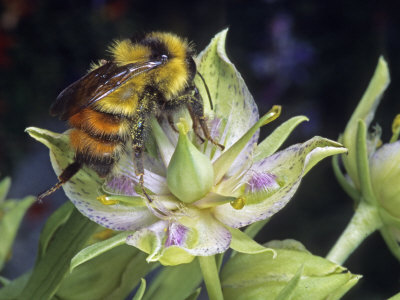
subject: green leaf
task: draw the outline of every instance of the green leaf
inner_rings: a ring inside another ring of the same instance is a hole
[[[51,240],[53,239],[54,235],[61,226],[66,223],[72,212],[74,208],[73,204],[69,201],[67,201],[59,208],[48,218],[44,227],[41,233],[39,241],[39,250],[38,250],[40,257],[43,257]]]
[[[264,247],[256,242],[246,234],[240,230],[239,229],[227,227],[231,233],[232,234],[232,238],[231,242],[230,247],[234,250],[241,253],[254,254],[262,253],[267,252],[271,252],[272,256],[275,256],[276,254],[273,249]]]
[[[35,200],[35,197],[31,196],[28,196],[20,200],[7,200],[1,203],[0,204],[0,235],[1,239],[0,248],[0,270],[2,269],[5,263],[10,252],[19,227],[23,217],[28,209]],[[3,192],[7,192],[10,181],[6,178],[6,183],[3,179],[2,186]]]
[[[30,277],[32,272],[28,271],[19,277],[13,280],[8,284],[0,289],[0,300],[20,299],[23,300],[21,298],[17,298],[25,286],[28,281]]]
[[[390,83],[390,77],[387,64],[384,58],[380,57],[374,74],[369,84],[356,109],[350,119],[343,134],[343,140],[344,146],[348,148],[349,152],[347,156],[343,156],[343,162],[348,173],[355,183],[357,189],[359,186],[358,177],[359,179],[356,163],[356,139],[358,123],[360,119],[364,121],[367,127],[369,126],[374,117],[375,111],[380,102],[384,92]]]
[[[224,297],[231,300],[246,299],[275,299],[279,295],[286,294],[285,288],[292,289],[291,285],[295,286],[291,294],[291,299],[301,300],[316,299],[338,299],[338,295],[342,295],[352,287],[360,278],[360,276],[351,274],[346,269],[323,258],[313,255],[304,249],[301,243],[291,241],[275,242],[264,245],[273,248],[277,254],[274,259],[269,253],[252,254],[252,255],[239,253],[229,260],[224,266],[221,273],[221,279]],[[298,270],[303,266],[304,269],[296,285]]]
[[[6,198],[7,195],[10,187],[11,185],[11,178],[9,177],[5,177],[4,179],[0,181],[0,206],[3,203]]]
[[[114,299],[125,299],[134,288],[139,284],[141,279],[159,264],[148,264],[145,259],[146,255],[142,252],[135,248],[127,245],[121,245],[110,250],[78,266],[70,273],[66,275],[56,295],[59,299],[68,300],[105,299],[113,300]]]
[[[309,121],[308,117],[302,116],[298,116],[290,119],[286,121],[277,128],[266,138],[262,142],[258,144],[255,150],[253,159],[256,161],[262,160],[262,159],[275,153],[284,142],[293,130],[301,123],[305,121]]]
[[[67,222],[62,226],[54,237],[53,241],[49,244],[45,255],[37,260],[34,267],[32,275],[24,289],[20,295],[20,299],[39,299],[43,300],[50,299],[56,292],[59,287],[64,276],[68,273],[71,259],[82,247],[87,240],[96,229],[98,225],[92,222],[75,209],[74,209]]]
[[[198,288],[190,295],[186,298],[184,299],[187,300],[197,300],[197,299],[199,296],[201,292],[201,287]]]
[[[146,280],[142,278],[141,281],[140,287],[139,288],[135,295],[132,299],[133,300],[141,300],[144,294],[146,287]]]
[[[202,281],[201,271],[197,259],[188,264],[182,264],[177,266],[163,267],[152,282],[145,294],[143,299],[146,300],[158,299],[181,300],[189,297]],[[178,283],[179,288],[176,287]]]
[[[296,273],[290,280],[286,286],[281,290],[275,300],[288,300],[292,299],[292,296],[295,290],[299,283],[304,269],[304,265],[302,265]]]
[[[388,300],[400,300],[400,293],[397,294],[389,298]]]
[[[72,258],[71,263],[70,270],[71,272],[78,266],[118,246],[122,245],[126,243],[126,239],[128,235],[132,234],[132,232],[122,232],[110,238],[100,242],[98,242],[85,248],[78,253]]]
[[[10,284],[11,281],[8,279],[2,276],[0,276],[0,283],[2,286],[6,286],[6,285]]]

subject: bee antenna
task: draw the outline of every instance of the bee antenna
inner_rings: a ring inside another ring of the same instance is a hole
[[[58,178],[59,178],[59,182],[57,183],[52,187],[39,195],[38,194],[37,200],[40,202],[46,197],[53,193],[69,180],[81,169],[82,165],[82,164],[76,161],[71,164],[67,166]]]
[[[204,78],[198,70],[197,73],[201,79],[205,87],[207,93],[208,99],[209,97],[210,108],[213,109],[213,105],[211,97],[210,92]]]

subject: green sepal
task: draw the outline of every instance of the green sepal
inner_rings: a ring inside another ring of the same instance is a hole
[[[144,294],[146,289],[146,280],[142,278],[141,279],[141,283],[135,295],[132,299],[133,300],[142,300]]]
[[[386,244],[390,251],[397,260],[400,261],[400,246],[398,242],[391,232],[390,233],[390,229],[387,227],[382,227],[380,230],[380,232]]]
[[[52,242],[48,245],[46,253],[44,256],[36,260],[35,266],[31,277],[20,295],[20,299],[39,299],[43,300],[50,299],[56,292],[59,287],[64,276],[68,273],[71,259],[81,248],[98,226],[80,213],[75,208],[67,222],[59,229]]]
[[[334,155],[333,157],[332,155],[332,165],[335,176],[340,185],[343,189],[353,200],[355,204],[358,204],[361,196],[358,190],[356,190],[354,186],[351,185],[342,172],[339,165],[339,157],[338,155]]]
[[[251,238],[255,238],[255,237],[262,228],[268,223],[270,219],[269,218],[253,223],[247,227],[243,232]]]
[[[85,248],[79,252],[72,258],[70,268],[70,273],[78,266],[118,246],[125,244],[127,236],[133,233],[129,232],[123,232],[114,236],[103,241],[98,242]]]
[[[71,273],[67,274],[56,294],[56,299],[73,300],[100,299],[110,300],[119,299],[125,299],[134,288],[139,284],[141,279],[154,269],[159,264],[148,264],[145,260],[146,255],[142,252],[135,248],[127,245],[121,245],[110,250],[75,268]]]
[[[180,300],[189,297],[202,281],[201,271],[197,260],[195,260],[190,263],[176,266],[163,267],[151,283],[143,298],[145,300],[159,299]],[[177,283],[179,284],[179,288],[176,287]]]
[[[340,154],[347,153],[347,149],[343,147],[343,145],[337,142],[327,139],[316,136],[311,139],[312,140],[313,140],[315,144],[314,145],[315,148],[320,148],[318,152],[317,150],[316,153],[318,154],[310,156],[305,166],[303,176],[304,176],[319,162],[323,159],[329,156]]]
[[[11,182],[9,178],[5,178],[7,179],[2,180],[0,187],[0,236],[1,240],[0,247],[0,270],[2,269],[5,263],[10,252],[19,227],[23,217],[28,209],[32,204],[35,200],[35,197],[29,196],[19,200],[10,199],[8,200],[4,200],[9,189]]]
[[[39,243],[38,254],[40,258],[44,256],[50,242],[53,238],[58,229],[68,220],[74,208],[73,204],[69,201],[67,201],[59,208],[48,218],[42,231],[40,236]]]
[[[344,268],[325,259],[311,254],[300,243],[291,241],[274,242],[264,245],[272,248],[278,253],[274,259],[269,253],[263,253],[250,255],[246,254],[237,254],[226,263],[223,268],[221,274],[221,279],[224,297],[231,300],[248,299],[275,299],[298,273],[300,268],[304,266],[303,272],[293,290],[291,299],[338,299],[355,284],[362,276],[352,274]]]
[[[366,127],[368,127],[373,119],[376,109],[379,104],[383,94],[390,82],[390,77],[387,64],[384,58],[380,57],[373,76],[369,84],[356,109],[350,119],[345,129],[343,136],[343,145],[348,148],[349,152],[347,156],[343,156],[343,163],[349,175],[354,182],[357,189],[359,185],[358,179],[359,177],[356,159],[357,155],[356,150],[356,140],[358,123],[360,119],[365,121]]]
[[[275,299],[276,300],[291,300],[294,292],[299,283],[304,269],[304,265],[301,265],[301,266],[296,273],[290,280],[287,284],[279,293]]]
[[[227,172],[237,157],[245,147],[259,128],[267,124],[278,115],[280,114],[280,107],[273,107],[272,109],[255,123],[240,139],[227,150],[221,154],[221,156],[213,163],[214,169],[214,183],[217,184]]]
[[[367,149],[367,131],[366,124],[361,118],[358,122],[356,137],[356,157],[357,165],[358,181],[360,185],[361,193],[363,197],[368,203],[376,205],[377,204],[377,200],[374,194],[372,186],[371,179],[369,164],[369,157]]]
[[[227,228],[230,232],[232,236],[230,247],[231,248],[236,251],[240,253],[253,254],[257,254],[267,252],[271,252],[272,256],[276,256],[276,252],[273,249],[264,247],[256,242],[246,234],[239,229],[227,227]]]
[[[258,144],[254,152],[253,160],[256,162],[265,158],[275,153],[284,142],[293,130],[300,124],[305,121],[309,121],[308,117],[302,116],[296,116],[286,121],[277,128],[266,138],[262,142]]]

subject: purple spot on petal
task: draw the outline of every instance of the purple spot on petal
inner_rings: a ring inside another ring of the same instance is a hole
[[[252,193],[262,191],[267,191],[274,188],[279,187],[279,186],[276,180],[276,175],[268,173],[258,173],[254,172],[252,176],[248,181],[246,188],[246,193]]]
[[[135,188],[135,182],[131,179],[125,176],[121,176],[117,177],[113,177],[110,181],[107,182],[107,187],[113,191],[119,194],[130,196],[136,196],[137,194],[135,191],[134,186]]]
[[[174,245],[181,246],[185,240],[188,229],[184,226],[180,224],[176,223],[171,223],[169,226],[167,234],[167,239],[164,246],[168,247]]]

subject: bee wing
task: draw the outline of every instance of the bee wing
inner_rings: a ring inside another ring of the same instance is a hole
[[[131,78],[138,75],[151,70],[162,64],[162,60],[153,60],[140,63],[135,63],[119,66],[112,62],[108,62],[84,76],[67,87],[60,93],[50,108],[50,114],[54,116],[59,116],[61,120],[66,120],[71,116],[75,114],[84,108],[102,99],[117,89]]]

